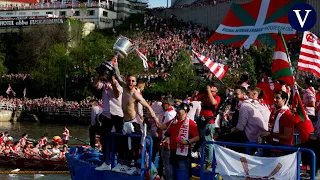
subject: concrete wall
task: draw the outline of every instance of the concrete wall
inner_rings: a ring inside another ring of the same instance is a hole
[[[175,9],[177,10],[169,9],[159,13],[155,13],[156,16],[159,16],[163,18],[168,17],[172,14],[176,16],[179,20],[180,18],[186,21],[192,21],[205,26],[212,30],[215,30],[220,24],[224,18],[228,11],[231,5],[230,1],[229,3],[217,4],[216,6],[196,7],[191,8]],[[234,2],[241,4],[249,2],[251,2],[251,0],[235,0]]]
[[[186,8],[174,10],[170,9],[166,10],[162,12],[158,12],[154,13],[155,15],[163,18],[168,17],[172,14],[176,16],[179,20],[180,18],[186,21],[192,21],[203,25],[207,27],[211,30],[216,30],[217,28],[225,17],[231,5],[230,1],[229,3],[218,4],[215,6],[200,7],[192,8]],[[314,8],[318,13],[318,17],[319,19],[320,9],[320,0],[307,0],[306,2],[314,7]],[[317,23],[313,29],[312,28],[312,32],[318,35],[320,35],[320,21],[318,18]],[[247,3],[253,1],[251,0],[234,0],[233,2],[238,4],[242,4]]]

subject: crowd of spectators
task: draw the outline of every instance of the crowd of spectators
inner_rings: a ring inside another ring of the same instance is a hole
[[[74,110],[78,110],[82,108],[91,108],[90,101],[93,97],[89,97],[79,102],[73,101],[65,101],[61,98],[57,98],[45,97],[36,99],[18,98],[8,98],[1,96],[0,97],[1,106],[9,106],[14,107],[20,109],[30,110],[37,109],[42,109],[47,108],[55,110],[55,109]]]
[[[191,8],[199,7],[204,6],[214,6],[220,3],[232,2],[231,1],[233,0],[199,0],[194,2],[190,4],[185,4],[179,5],[179,2],[183,2],[183,0],[177,0],[176,3],[177,5],[166,8],[167,7],[159,7],[153,8],[153,12],[154,11],[160,12],[166,9],[174,9]]]
[[[243,59],[243,50],[235,47],[222,45],[211,45],[206,43],[208,39],[212,34],[213,32],[209,30],[205,27],[191,22],[184,22],[178,19],[173,16],[169,19],[163,19],[149,15],[145,15],[144,26],[146,31],[142,34],[138,33],[133,39],[138,42],[140,51],[145,54],[148,59],[154,66],[158,75],[157,78],[161,77],[165,78],[168,77],[173,64],[176,60],[178,55],[178,50],[181,49],[194,50],[210,58],[214,61],[224,64],[231,63],[233,68],[236,68],[240,66]],[[210,72],[206,76],[211,77]],[[197,60],[192,62],[198,62]]]

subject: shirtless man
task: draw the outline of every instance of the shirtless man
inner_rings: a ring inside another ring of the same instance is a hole
[[[123,132],[127,134],[135,133],[136,134],[142,134],[141,129],[139,124],[136,119],[137,115],[137,107],[138,103],[139,103],[145,107],[150,113],[151,117],[155,120],[156,124],[159,124],[159,120],[156,116],[154,111],[153,111],[151,107],[142,96],[139,91],[136,90],[137,81],[136,77],[132,75],[129,75],[126,80],[126,82],[121,78],[119,70],[116,64],[115,69],[116,73],[116,77],[119,83],[123,88],[122,104],[122,108],[124,115],[124,125]],[[138,152],[140,147],[140,141],[135,138],[133,138],[133,142],[132,143],[133,147],[131,149],[131,138],[128,138],[128,144],[129,150],[133,150],[131,160],[134,161],[137,159]]]
[[[129,122],[135,120],[137,115],[136,108],[137,110],[137,103],[139,103],[143,105],[150,112],[152,119],[153,117],[156,122],[160,122],[159,121],[151,107],[145,100],[136,88],[137,82],[136,77],[132,75],[128,75],[126,82],[121,78],[119,70],[117,66],[115,66],[116,73],[116,77],[118,81],[123,88],[122,104],[122,108],[124,113],[124,120],[125,122]]]

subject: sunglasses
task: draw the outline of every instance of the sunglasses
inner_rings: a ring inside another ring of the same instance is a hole
[[[135,80],[128,80],[128,82],[135,82]]]

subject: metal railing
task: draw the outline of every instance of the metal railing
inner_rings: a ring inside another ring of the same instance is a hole
[[[91,108],[76,108],[78,109],[70,108],[60,108],[50,107],[46,107],[44,108],[34,108],[30,111],[40,111],[49,115],[62,115],[82,117],[87,117],[91,116]]]
[[[12,104],[8,104],[0,102],[0,110],[10,111],[14,111],[16,108],[16,106]]]

